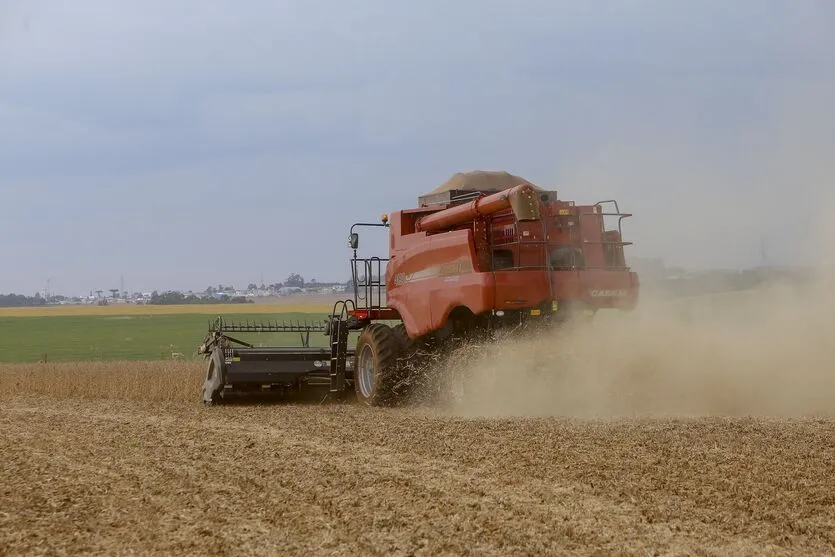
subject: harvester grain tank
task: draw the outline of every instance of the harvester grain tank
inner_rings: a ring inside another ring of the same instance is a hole
[[[515,182],[502,188],[444,187],[418,198],[418,206],[385,214],[379,223],[355,223],[349,231],[354,297],[337,302],[328,318],[320,323],[231,323],[219,318],[212,325],[201,350],[209,360],[202,398],[209,404],[241,392],[296,389],[313,384],[325,385],[333,396],[344,395],[352,389],[359,401],[373,406],[401,399],[409,393],[411,366],[402,365],[416,349],[442,350],[454,339],[482,335],[498,329],[553,326],[604,308],[633,309],[638,301],[639,279],[626,263],[620,222],[631,215],[620,212],[616,200],[583,205],[559,199],[557,194],[514,176]],[[302,346],[290,348],[259,348],[230,336],[234,333],[295,332],[302,334]],[[358,257],[359,229],[370,227],[386,229],[390,238],[388,257]],[[326,334],[328,348],[309,346],[310,332]],[[348,342],[350,332],[359,333],[353,348]],[[607,229],[605,218],[615,219],[616,225]],[[471,177],[460,173],[454,178],[465,181]]]

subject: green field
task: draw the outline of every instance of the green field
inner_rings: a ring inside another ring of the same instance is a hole
[[[88,361],[202,359],[195,352],[206,334],[210,322],[219,314],[230,320],[270,321],[321,321],[331,312],[331,304],[253,305],[242,306],[136,306],[17,308],[0,310],[0,363],[20,363],[45,361]],[[717,322],[722,315],[742,318],[761,308],[753,291],[660,302],[678,318],[685,321],[711,319]],[[259,346],[291,346],[300,344],[299,333],[274,334],[256,333],[232,335]],[[328,346],[328,338],[322,333],[310,333],[311,346]],[[645,300],[640,311],[653,305]],[[601,315],[596,319],[605,320],[609,315]],[[355,332],[349,342],[355,342]]]
[[[181,313],[174,311],[169,314],[161,313],[113,315],[47,315],[0,317],[0,362],[36,362],[44,358],[48,361],[156,360],[169,360],[175,357],[171,353],[180,353],[185,360],[197,359],[196,350],[203,339],[214,316],[203,313]],[[231,312],[223,315],[225,319],[238,319],[254,321],[281,320],[322,321],[327,313],[278,313],[269,315]],[[299,333],[283,334],[256,333],[232,335],[257,345],[297,345],[301,342]],[[329,341],[323,333],[310,333],[311,346],[327,346]]]

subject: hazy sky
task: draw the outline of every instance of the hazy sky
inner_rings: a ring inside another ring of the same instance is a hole
[[[204,288],[209,285],[283,280],[291,271],[322,280],[349,278],[348,226],[415,203],[417,197],[463,169],[504,169],[561,192],[562,197],[588,203],[615,196],[635,217],[625,225],[633,253],[691,266],[748,266],[758,263],[760,238],[765,236],[772,261],[809,259],[809,243],[835,186],[835,3],[826,0],[648,1],[457,0],[273,1],[0,0],[0,292],[35,293],[51,279],[52,289],[69,295],[117,287],[123,274],[128,290]],[[386,242],[371,243],[385,256]]]

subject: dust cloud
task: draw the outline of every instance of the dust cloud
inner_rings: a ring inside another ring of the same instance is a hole
[[[785,416],[835,415],[835,267],[825,264],[835,253],[835,218],[822,219],[817,245],[822,264],[809,268],[803,278],[775,281],[759,288],[686,298],[663,299],[646,290],[635,311],[602,310],[589,322],[532,336],[499,339],[485,346],[464,346],[445,362],[445,372],[464,388],[446,409],[456,415],[481,416],[748,415]]]
[[[463,347],[446,363],[445,372],[457,379],[465,378],[465,392],[446,410],[460,416],[515,416],[734,415],[799,416],[835,414],[835,271],[835,161],[821,154],[835,147],[835,134],[830,113],[817,97],[784,112],[760,144],[767,147],[749,152],[733,175],[721,176],[711,186],[715,192],[745,173],[762,178],[751,195],[752,203],[734,203],[729,216],[725,195],[715,195],[716,204],[698,204],[700,228],[691,216],[677,238],[682,253],[708,245],[731,261],[740,251],[740,238],[755,239],[761,230],[791,238],[796,257],[791,264],[805,259],[808,276],[802,281],[777,282],[755,289],[708,296],[666,300],[644,287],[638,309],[630,313],[602,310],[590,324],[528,338],[503,339],[486,346]],[[677,209],[671,205],[633,211],[661,240],[668,227],[662,221]],[[625,183],[618,196],[628,199]]]
[[[649,286],[643,288],[638,308],[629,314],[601,310],[591,324],[529,338],[499,340],[487,346],[462,348],[447,363],[445,371],[456,378],[466,377],[466,392],[447,408],[455,415],[486,416],[739,415],[798,416],[835,414],[835,158],[835,117],[831,109],[833,82],[821,74],[803,81],[772,83],[766,96],[772,102],[751,136],[735,139],[733,153],[717,154],[671,129],[666,137],[636,137],[630,142],[613,139],[612,148],[580,160],[562,173],[562,191],[569,199],[611,194],[635,217],[624,222],[626,239],[636,241],[627,251],[627,257],[649,251],[675,266],[750,268],[759,265],[759,240],[768,238],[770,264],[802,266],[809,274],[804,281],[775,283],[753,290],[675,300],[660,299]]]
[[[790,285],[777,285],[759,290],[670,302],[651,301],[629,314],[598,314],[592,323],[531,338],[504,340],[484,347],[470,346],[460,349],[446,364],[446,372],[463,382],[463,394],[448,408],[453,414],[475,416],[521,416],[726,415],[745,414],[787,416],[835,414],[835,351],[833,347],[832,296],[820,297],[825,291],[822,278],[815,286],[800,290]],[[835,281],[829,280],[830,291]]]
[[[484,346],[464,346],[445,362],[445,370],[462,388],[446,410],[460,416],[623,416],[752,415],[789,417],[835,415],[835,267],[825,262],[835,260],[835,218],[821,219],[822,232],[816,235],[821,264],[808,268],[804,278],[776,281],[754,289],[685,298],[664,299],[645,289],[637,309],[631,312],[600,310],[591,322],[532,336],[499,339]]]

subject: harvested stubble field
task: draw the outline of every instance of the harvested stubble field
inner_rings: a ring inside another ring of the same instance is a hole
[[[666,554],[673,555],[835,555],[835,382],[826,307],[793,304],[780,317],[806,317],[790,329],[758,316],[755,307],[733,309],[748,325],[710,311],[674,316],[656,308],[547,339],[514,341],[489,350],[464,349],[447,370],[471,372],[472,391],[456,404],[379,409],[301,401],[205,408],[197,402],[203,367],[196,363],[26,364],[0,366],[0,497],[0,545],[8,554],[125,553],[420,555]],[[769,312],[779,300],[771,292]]]

